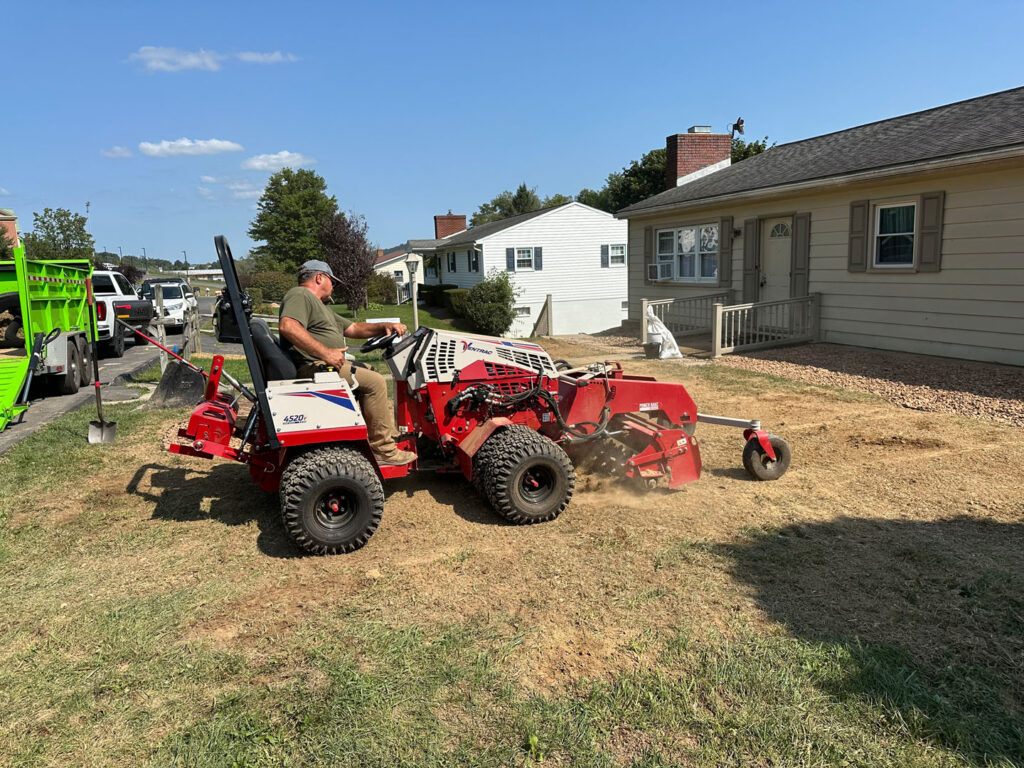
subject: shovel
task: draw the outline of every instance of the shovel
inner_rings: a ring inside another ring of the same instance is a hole
[[[102,443],[114,443],[116,438],[116,422],[105,422],[102,413],[102,404],[99,375],[98,356],[98,350],[96,340],[97,333],[95,319],[95,312],[91,278],[86,279],[88,309],[92,336],[91,345],[94,379],[94,387],[98,417],[99,421],[90,421],[89,425],[88,440],[89,444]],[[115,324],[114,333],[121,331]]]

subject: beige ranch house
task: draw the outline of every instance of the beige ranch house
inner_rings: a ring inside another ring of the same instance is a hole
[[[728,135],[712,134],[698,127],[668,139],[668,190],[616,213],[628,221],[628,317],[639,324],[644,300],[705,296],[728,305],[814,296],[817,337],[826,342],[1020,365],[1024,365],[1024,87],[1002,92],[775,147],[734,165],[728,165]]]

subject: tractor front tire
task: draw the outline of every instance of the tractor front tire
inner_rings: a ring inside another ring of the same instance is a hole
[[[791,459],[791,453],[788,445],[785,440],[775,435],[768,435],[769,442],[776,456],[775,460],[770,459],[755,436],[750,438],[745,445],[742,457],[744,467],[752,477],[760,481],[778,480],[787,470]]]
[[[513,425],[491,436],[481,448],[474,460],[474,474],[479,477],[478,485],[496,512],[514,524],[527,525],[553,520],[566,508],[576,487],[573,465],[563,450],[548,438],[524,426]]]
[[[367,458],[354,448],[324,447],[307,452],[293,459],[283,471],[280,492],[283,522],[288,534],[299,547],[310,553],[320,555],[349,553],[364,546],[379,526],[384,506],[384,494],[380,480]]]

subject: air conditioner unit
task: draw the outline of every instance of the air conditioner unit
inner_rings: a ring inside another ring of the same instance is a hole
[[[647,279],[652,282],[668,280],[672,279],[672,262],[661,262],[648,265]]]

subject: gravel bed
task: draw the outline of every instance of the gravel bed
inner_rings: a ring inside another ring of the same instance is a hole
[[[816,384],[872,393],[904,407],[925,411],[956,414],[1024,426],[1024,368],[826,344],[805,345],[723,357],[715,363]]]

